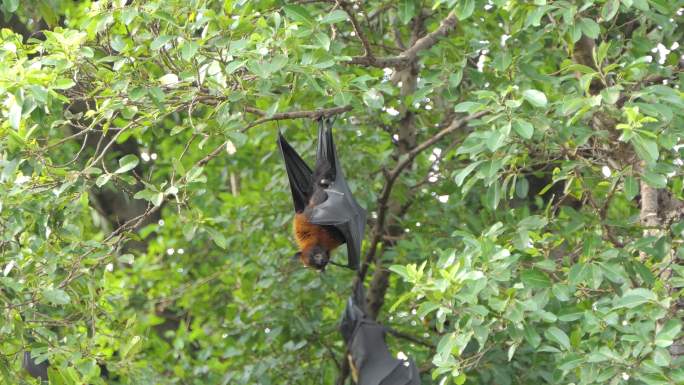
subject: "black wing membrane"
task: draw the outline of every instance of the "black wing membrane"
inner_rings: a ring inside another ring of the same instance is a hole
[[[291,190],[295,211],[299,213],[305,210],[312,193],[312,189],[313,173],[309,167],[279,132],[278,139],[279,147],[284,160]]]
[[[331,121],[322,119],[319,124],[317,156],[317,166],[329,168],[333,178],[326,189],[327,199],[313,208],[310,222],[319,225],[331,225],[338,229],[346,240],[348,259],[348,268],[358,269],[361,251],[361,243],[363,239],[366,220],[366,212],[355,200],[345,179],[337,154],[332,135]]]
[[[362,284],[357,282],[352,295],[349,299],[341,320],[339,328],[347,346],[348,353],[358,378],[357,385],[420,385],[421,381],[417,367],[413,360],[402,360],[394,358],[389,350],[385,341],[385,328],[367,316],[364,309],[365,297]]]

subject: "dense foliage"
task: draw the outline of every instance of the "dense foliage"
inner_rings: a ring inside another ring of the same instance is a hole
[[[291,207],[287,182],[274,139],[282,129],[304,155],[313,153],[316,117],[323,113],[338,115],[335,133],[342,162],[357,199],[369,212],[364,264],[371,311],[390,329],[389,346],[415,358],[423,372],[423,384],[684,384],[682,333],[684,273],[684,93],[683,1],[679,0],[389,1],[134,1],[2,0],[0,42],[0,383],[34,384],[40,381],[21,368],[25,352],[30,352],[36,365],[48,359],[50,384],[341,384],[348,375],[337,323],[356,273],[333,267],[321,275],[292,262]]]

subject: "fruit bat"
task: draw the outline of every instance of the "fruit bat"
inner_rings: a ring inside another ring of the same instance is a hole
[[[385,328],[381,325],[367,316],[364,308],[365,298],[362,284],[357,281],[353,293],[349,298],[341,320],[339,328],[347,346],[347,357],[349,361],[353,380],[357,385],[421,385],[420,377],[418,369],[413,360],[403,360],[394,358],[390,352],[385,341]]]
[[[341,244],[346,243],[348,260],[346,267],[356,270],[359,265],[361,247],[366,219],[366,212],[355,200],[345,179],[332,136],[332,121],[329,119],[319,118],[318,141],[315,167],[313,172],[279,132],[278,144],[284,160],[296,214],[293,223],[294,232],[300,251],[294,255],[306,266],[323,271],[328,263],[337,264],[330,261],[330,252]]]

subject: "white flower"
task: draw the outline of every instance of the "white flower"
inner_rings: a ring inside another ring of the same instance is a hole
[[[392,107],[388,108],[387,107],[386,112],[391,116],[395,116],[399,115],[400,112],[394,108]]]
[[[449,195],[439,195],[437,199],[442,203],[447,203],[449,199]]]
[[[174,85],[179,82],[179,79],[177,75],[172,73],[169,73],[159,78],[160,83],[165,86],[170,86]]]
[[[177,251],[177,253],[182,255],[183,253],[184,255],[184,250],[183,248],[179,248]]]
[[[158,225],[160,226],[164,226],[165,222],[163,219],[161,219],[158,221]]]
[[[608,166],[604,165],[602,168],[602,174],[607,178],[611,176],[611,170]]]
[[[142,152],[141,155],[141,157],[144,162],[148,162],[150,159],[150,157],[148,153],[146,152]]]
[[[112,263],[108,263],[105,268],[106,271],[111,272],[113,271],[113,265]]]
[[[630,379],[629,373],[628,375],[626,372],[622,372],[622,376],[623,380],[627,381],[628,380]]]
[[[226,143],[226,150],[229,155],[232,155],[236,153],[236,148],[232,141],[228,140]]]
[[[168,248],[166,251],[167,255],[169,255],[169,256],[174,254],[175,252],[176,251],[172,248]]]
[[[14,260],[11,260],[5,267],[3,271],[3,275],[6,276],[10,273],[13,268],[15,263]]]
[[[486,60],[486,56],[484,53],[479,56],[477,64],[476,64],[478,73],[479,72],[483,72],[484,66]]]
[[[658,43],[657,46],[650,52],[658,52],[659,56],[659,60],[658,61],[659,64],[664,64],[667,56],[670,52],[662,43]]]
[[[150,156],[151,161],[152,160],[156,160],[158,156],[157,155],[156,153],[152,153]]]

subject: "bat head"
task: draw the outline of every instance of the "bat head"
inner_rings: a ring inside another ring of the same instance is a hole
[[[300,260],[304,266],[313,268],[320,271],[324,270],[328,263],[330,258],[330,254],[328,250],[318,244],[308,249],[297,253],[296,253],[294,257]]]

